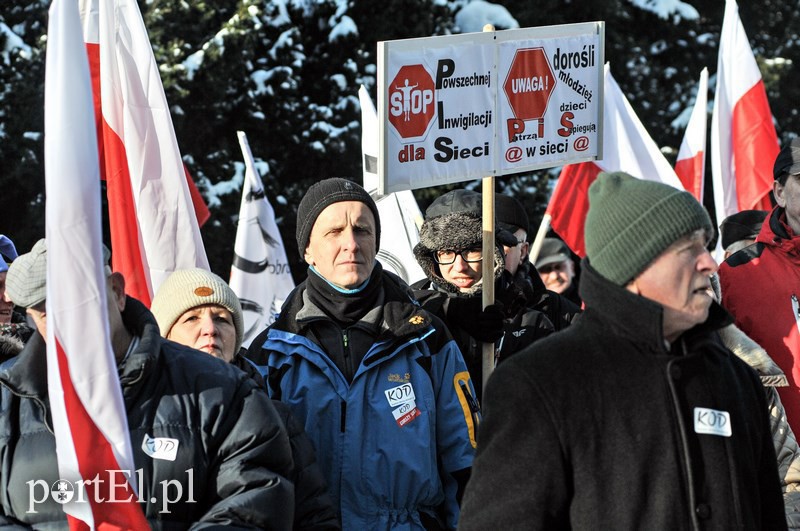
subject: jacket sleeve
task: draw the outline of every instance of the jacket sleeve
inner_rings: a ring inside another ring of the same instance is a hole
[[[263,391],[259,390],[251,379],[241,372],[237,392],[233,394],[227,408],[217,408],[217,418],[203,419],[200,427],[208,441],[208,453],[215,457],[211,463],[210,481],[214,481],[213,495],[204,501],[209,510],[191,529],[200,529],[222,525],[242,528],[291,529],[294,515],[294,488],[288,478],[293,465],[287,433],[271,401]]]
[[[476,429],[480,421],[480,412],[471,380],[462,356],[456,344],[452,339],[448,339],[437,354],[433,356],[436,369],[432,375],[435,387],[437,448],[440,465],[440,474],[446,498],[443,508],[445,522],[448,529],[455,529],[458,523],[460,501],[472,464],[476,443]]]
[[[787,420],[785,411],[776,389],[772,387],[766,387],[767,401],[770,414],[770,427],[776,455],[778,462],[778,466],[785,507],[788,529],[800,529],[800,450],[795,436]]]
[[[569,464],[564,455],[556,426],[546,400],[529,378],[517,368],[517,359],[511,358],[493,372],[484,393],[483,420],[479,430],[477,452],[463,501],[459,530],[467,531],[492,529],[519,530],[569,529],[570,479]]]

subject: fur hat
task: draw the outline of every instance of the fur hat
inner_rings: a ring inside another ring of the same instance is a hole
[[[426,219],[420,229],[420,241],[414,248],[415,257],[428,278],[437,287],[450,293],[460,293],[459,288],[448,282],[443,278],[433,257],[435,251],[445,249],[457,250],[480,246],[482,242],[481,197],[478,193],[463,189],[459,189],[446,193],[435,200],[426,211]],[[516,239],[506,231],[498,231],[495,252],[495,279],[501,276],[505,266],[501,245],[510,236],[516,244]],[[482,289],[482,280],[469,289],[470,293],[479,293]]]
[[[296,236],[298,248],[301,258],[305,256],[305,251],[309,242],[310,234],[318,216],[326,208],[334,203],[348,201],[360,201],[367,205],[372,212],[375,221],[376,231],[376,253],[379,248],[380,240],[380,217],[376,203],[364,188],[352,181],[340,178],[329,178],[317,182],[310,187],[300,202],[297,212],[297,221]]]
[[[585,223],[586,255],[592,267],[601,275],[613,283],[624,285],[634,278],[665,250],[679,239],[699,229],[705,230],[709,235],[713,234],[712,224],[706,211],[690,193],[662,183],[635,178],[623,172],[601,172],[589,188],[589,209]]]
[[[238,352],[243,341],[244,330],[243,315],[240,302],[237,296],[224,280],[212,272],[198,268],[176,270],[171,273],[159,288],[152,301],[151,310],[157,320],[162,337],[167,337],[174,324],[186,311],[199,306],[211,304],[222,306],[231,312],[236,333],[236,343],[234,351],[234,355]]]

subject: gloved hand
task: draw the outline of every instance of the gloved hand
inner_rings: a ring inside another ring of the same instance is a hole
[[[498,340],[503,335],[504,315],[502,303],[497,302],[482,309],[481,297],[451,297],[445,309],[448,327],[462,329],[478,341],[492,343]]]

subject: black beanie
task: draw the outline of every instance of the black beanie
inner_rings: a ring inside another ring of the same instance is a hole
[[[523,206],[520,201],[513,197],[505,194],[495,193],[495,204],[496,220],[500,227],[513,233],[522,228],[527,234],[529,231],[529,218]]]
[[[305,252],[314,223],[321,212],[327,207],[334,203],[348,201],[359,201],[367,205],[372,212],[375,220],[376,234],[376,252],[379,248],[380,240],[380,217],[376,203],[369,194],[358,184],[347,179],[339,178],[329,178],[317,182],[310,187],[299,204],[297,212],[297,221],[296,236],[298,248],[301,258],[305,256]]]

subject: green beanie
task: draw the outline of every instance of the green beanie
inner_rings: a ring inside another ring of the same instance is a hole
[[[618,285],[625,285],[642,271],[665,250],[677,240],[702,228],[713,235],[713,229],[709,216],[700,203],[689,193],[665,184],[636,178],[622,172],[601,172],[589,189],[589,209],[585,224],[586,255],[591,266],[602,276]]]

